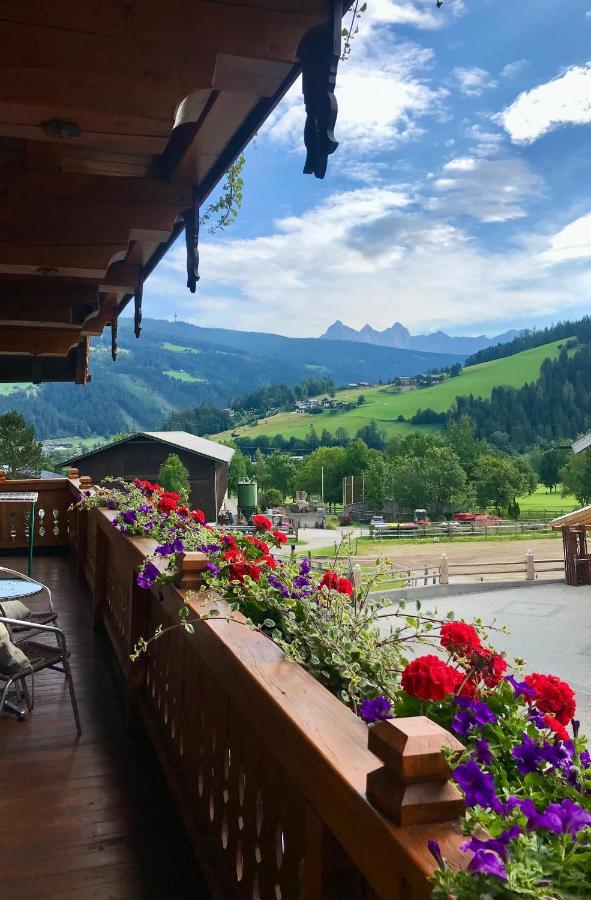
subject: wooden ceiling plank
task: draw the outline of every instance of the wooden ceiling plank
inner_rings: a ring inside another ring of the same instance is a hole
[[[123,154],[127,153],[152,156],[160,154],[166,146],[168,132],[161,136],[145,134],[120,134],[113,132],[82,131],[81,137],[76,139],[76,148],[82,156],[87,153],[114,151]],[[0,119],[0,135],[20,139],[59,143],[64,147],[70,147],[59,138],[46,135],[38,122],[31,124],[23,124],[4,121]],[[17,151],[12,150],[13,159],[18,160],[19,155]],[[2,158],[2,165],[6,164]]]
[[[57,274],[75,274],[88,272],[90,277],[102,277],[111,263],[116,260],[124,261],[126,250],[119,245],[81,246],[67,245],[45,246],[30,245],[32,246],[0,243],[0,267],[0,271],[16,272],[22,271],[22,267],[28,267],[28,272],[33,273],[40,269],[55,269]]]
[[[142,204],[163,204],[176,206],[180,209],[190,206],[192,199],[192,186],[184,184],[173,184],[148,178],[105,177],[78,173],[44,172],[29,171],[25,172],[4,171],[0,170],[0,206],[8,196],[20,197],[23,203],[34,203],[43,199],[52,200],[56,203],[85,201]]]
[[[47,329],[43,327],[37,328],[32,327],[24,329],[20,327],[13,327],[4,324],[0,331],[0,354],[16,354],[54,356],[64,356],[80,342],[80,329],[60,328]]]
[[[179,205],[117,203],[93,201],[64,201],[59,205],[51,198],[40,197],[36,203],[18,201],[18,197],[4,197],[0,207],[0,223],[23,224],[27,222],[41,224],[45,226],[66,223],[70,226],[78,225],[84,226],[91,222],[94,226],[108,229],[114,226],[129,229],[134,227],[141,228],[170,231],[179,213]]]

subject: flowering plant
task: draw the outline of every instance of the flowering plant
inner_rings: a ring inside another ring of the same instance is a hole
[[[457,734],[466,750],[451,760],[453,775],[466,800],[466,869],[454,870],[446,864],[435,841],[428,842],[437,862],[433,897],[466,900],[496,897],[567,900],[591,896],[591,758],[575,721],[576,699],[570,686],[553,674],[509,674],[507,660],[488,643],[488,630],[478,621],[473,625],[421,611],[420,601],[411,615],[402,601],[396,605],[379,595],[381,572],[361,585],[353,579],[350,561],[344,572],[338,551],[328,572],[314,572],[310,560],[278,553],[286,539],[265,516],[253,517],[255,534],[233,533],[205,524],[203,513],[184,506],[178,496],[148,482],[125,483],[113,480],[79,498],[81,507],[103,506],[114,511],[113,526],[123,534],[153,537],[157,546],[138,571],[138,584],[146,590],[176,577],[178,554],[198,550],[208,559],[202,590],[212,589],[229,603],[229,617],[262,632],[356,712],[368,725],[391,717],[423,714]],[[180,626],[191,632],[196,622],[185,605],[180,611]],[[408,660],[407,653],[423,643],[434,651]],[[139,641],[134,658],[163,632],[159,629],[152,639]]]

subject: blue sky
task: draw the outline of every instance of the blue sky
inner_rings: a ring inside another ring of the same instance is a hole
[[[337,90],[339,116],[335,133],[340,142],[324,182],[303,174],[303,107],[299,82],[268,121],[247,153],[244,203],[237,222],[222,235],[201,234],[201,278],[195,296],[184,285],[184,246],[175,246],[145,286],[145,315],[181,319],[201,325],[316,337],[336,318],[358,328],[367,322],[380,329],[400,320],[415,333],[442,328],[452,333],[496,333],[510,326],[538,326],[588,312],[591,282],[591,0],[448,0],[437,10],[433,0],[369,0],[348,60],[340,63]]]

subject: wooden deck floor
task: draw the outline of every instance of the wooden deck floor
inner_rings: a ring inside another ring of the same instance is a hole
[[[51,587],[61,626],[65,630],[72,652],[72,664],[84,733],[77,739],[68,693],[63,676],[48,671],[36,678],[36,706],[30,719],[23,723],[4,715],[0,720],[0,897],[22,900],[79,898],[157,900],[205,900],[209,896],[157,764],[145,737],[129,735],[124,718],[123,685],[105,639],[90,628],[88,596],[67,558],[43,557],[34,560],[34,576]],[[25,560],[3,557],[0,564],[25,571]]]

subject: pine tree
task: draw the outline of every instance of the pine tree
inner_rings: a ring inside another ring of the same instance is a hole
[[[177,492],[185,503],[188,501],[190,490],[189,472],[183,464],[178,455],[173,453],[169,455],[160,467],[157,480],[160,485],[168,490]]]
[[[26,419],[14,409],[0,416],[0,466],[7,467],[8,476],[13,479],[36,475],[43,468],[43,452],[41,443],[35,440],[34,426],[28,425]]]

